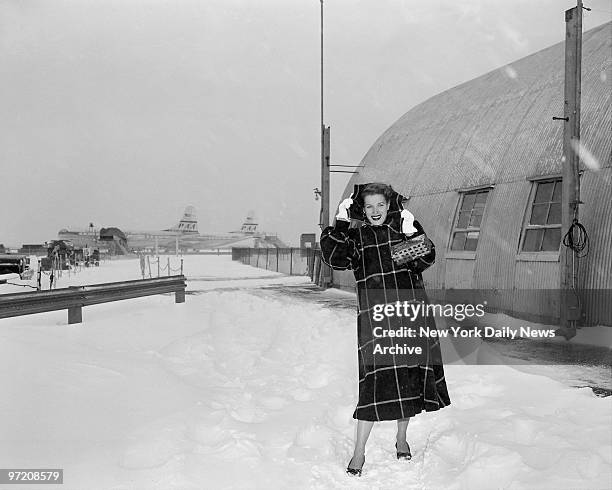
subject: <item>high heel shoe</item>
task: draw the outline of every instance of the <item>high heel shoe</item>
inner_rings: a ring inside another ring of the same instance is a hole
[[[408,446],[408,450],[407,452],[403,452],[397,451],[397,443],[396,441],[395,448],[396,446],[396,451],[397,459],[401,459],[410,460],[412,456],[411,454],[409,444]]]
[[[364,455],[364,460],[360,468],[351,468],[350,466],[353,459],[352,457],[347,467],[346,472],[351,475],[360,477],[362,473],[363,464],[365,463],[365,457]]]

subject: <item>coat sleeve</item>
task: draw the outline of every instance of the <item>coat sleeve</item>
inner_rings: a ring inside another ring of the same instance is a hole
[[[421,273],[432,265],[435,261],[436,254],[435,253],[435,246],[430,239],[431,245],[431,251],[429,254],[407,263],[406,266],[410,271],[417,273]],[[408,236],[408,238],[413,238],[420,235],[425,234],[424,230],[422,226],[419,222],[415,220],[414,225],[417,230],[414,234]]]
[[[346,269],[358,270],[361,256],[356,243],[354,239],[349,236],[349,229],[350,223],[346,221],[337,220],[335,226],[330,226],[324,229],[321,235],[320,242],[323,262],[335,270],[348,270]]]

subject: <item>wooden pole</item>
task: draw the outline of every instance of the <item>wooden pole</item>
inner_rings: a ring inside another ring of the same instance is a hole
[[[579,166],[580,123],[581,73],[582,15],[582,0],[578,0],[577,6],[565,12],[566,31],[565,52],[564,116],[563,152],[562,165],[562,221],[561,236],[565,237],[574,219],[578,219],[580,196]],[[580,312],[578,311],[575,252],[568,247],[562,246],[560,257],[560,288],[561,292],[560,313],[560,325],[569,329],[567,333],[571,338],[575,333],[576,320],[580,319]]]
[[[324,131],[323,160],[322,179],[322,201],[324,201],[322,217],[322,230],[330,225],[329,215],[330,207],[330,169],[329,165],[330,159],[330,127],[326,127]],[[320,283],[321,287],[326,288],[332,283],[332,273],[330,268],[321,261],[320,278]]]
[[[322,197],[321,195],[322,205],[321,230],[330,225],[329,215],[330,207],[330,174],[329,170],[330,154],[330,126],[326,127],[323,127],[323,143],[322,166],[322,178],[321,187]]]

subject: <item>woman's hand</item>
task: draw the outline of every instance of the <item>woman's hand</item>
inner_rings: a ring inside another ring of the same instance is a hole
[[[336,216],[336,220],[346,221],[350,222],[349,211],[350,206],[352,205],[353,201],[351,198],[348,198],[343,200],[340,204],[338,209],[338,213]]]
[[[417,228],[415,228],[413,224],[415,219],[413,214],[404,208],[401,212],[402,224],[402,232],[406,235],[411,235],[417,232]]]

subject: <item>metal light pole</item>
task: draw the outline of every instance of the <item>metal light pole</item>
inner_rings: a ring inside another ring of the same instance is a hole
[[[321,197],[321,204],[319,225],[322,230],[329,226],[330,188],[330,127],[326,127],[324,121],[324,39],[323,35],[324,31],[324,0],[320,0],[320,46],[321,50],[320,55],[321,67],[320,65],[321,119],[320,123],[321,137],[321,187],[320,191]],[[319,285],[324,288],[330,285],[332,281],[331,270],[328,266],[321,262]]]
[[[321,119],[320,123],[321,139],[321,207],[319,224],[322,230],[329,225],[330,189],[330,174],[329,170],[330,156],[330,127],[326,127],[324,121],[324,39],[323,35],[324,31],[324,0],[320,0],[320,60],[321,64],[320,69],[320,113]]]

